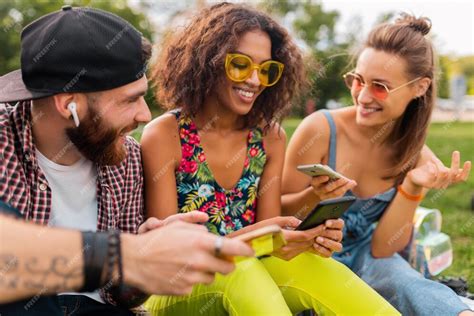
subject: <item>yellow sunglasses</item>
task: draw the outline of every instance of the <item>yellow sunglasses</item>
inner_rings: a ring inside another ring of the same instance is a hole
[[[245,55],[236,53],[230,53],[226,55],[225,68],[227,76],[231,81],[238,82],[242,82],[251,77],[254,70],[256,69],[260,83],[267,87],[275,85],[281,77],[284,68],[284,64],[273,60],[266,61],[261,64],[254,64],[251,58]]]

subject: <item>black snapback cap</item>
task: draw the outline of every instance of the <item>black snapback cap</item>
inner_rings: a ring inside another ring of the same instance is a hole
[[[105,11],[91,8],[73,7],[64,5],[61,10],[44,16],[36,20],[24,28],[21,34],[21,68],[0,77],[0,102],[10,102],[34,99],[67,92],[90,92],[107,90],[122,86],[139,79],[144,75],[147,61],[142,57],[142,34],[129,23],[116,15]]]

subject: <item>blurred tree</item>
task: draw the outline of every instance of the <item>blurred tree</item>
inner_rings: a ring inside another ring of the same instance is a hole
[[[360,31],[361,22],[355,20],[354,27],[348,32],[343,40],[336,38],[335,26],[338,21],[339,15],[337,11],[325,11],[319,1],[273,0],[268,0],[261,5],[261,8],[274,15],[279,15],[283,21],[288,17],[292,16],[292,23],[290,31],[299,39],[304,42],[301,46],[307,53],[317,64],[315,68],[311,68],[310,77],[312,84],[310,94],[306,97],[314,100],[317,109],[325,108],[328,100],[334,100],[341,101],[341,99],[350,100],[348,92],[342,79],[344,72],[349,70],[350,57],[348,59],[348,50]],[[306,100],[293,106],[292,115],[299,116],[305,116],[306,107]]]
[[[437,76],[438,82],[438,96],[445,99],[449,98],[449,65],[451,62],[447,56],[439,56],[439,65],[438,63],[439,68],[438,77]]]
[[[390,11],[388,12],[383,13],[378,16],[374,25],[376,25],[382,23],[387,22],[391,20],[395,17],[395,13]]]
[[[30,23],[42,16],[61,9],[62,5],[67,5],[96,8],[111,12],[125,19],[142,32],[143,36],[151,41],[153,40],[154,30],[147,17],[143,14],[142,5],[137,3],[137,10],[132,9],[128,4],[127,0],[41,0],[32,1],[30,0],[4,0],[0,2],[0,41],[2,48],[0,54],[0,75],[1,75],[20,68],[20,35],[23,28]],[[151,90],[150,89],[145,99],[152,109],[156,109],[157,107]]]
[[[440,72],[438,74],[438,96],[441,98],[450,98],[450,79],[454,76],[461,74],[465,76],[467,87],[466,93],[469,95],[474,95],[474,55],[460,57],[447,55],[440,55],[439,58],[439,68]]]
[[[99,0],[95,1],[91,0],[38,0],[34,1],[28,0],[4,0],[0,2],[0,41],[2,48],[0,55],[0,74],[4,74],[10,71],[20,68],[20,38],[21,30],[27,25],[38,18],[49,13],[60,10],[63,5],[82,6],[92,7],[108,11],[116,14],[129,22],[143,33],[146,38],[152,39],[153,30],[151,25],[145,15],[140,12],[136,12],[128,6],[127,0],[116,0],[112,1],[106,0]]]
[[[472,95],[474,95],[474,56],[470,55],[472,56],[466,56],[459,58],[460,66],[462,70],[462,72],[466,78],[467,84],[467,94]]]

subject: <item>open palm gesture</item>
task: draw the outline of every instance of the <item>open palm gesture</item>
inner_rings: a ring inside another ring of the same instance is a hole
[[[452,153],[452,160],[450,168],[446,167],[438,158],[434,157],[423,164],[410,171],[406,176],[409,177],[413,184],[430,189],[443,189],[454,183],[466,181],[469,175],[471,167],[471,162],[467,161],[463,164],[463,168],[460,168],[460,154],[457,150]]]

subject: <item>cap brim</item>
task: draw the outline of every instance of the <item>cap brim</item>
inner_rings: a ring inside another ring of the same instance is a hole
[[[28,90],[24,83],[22,79],[22,74],[20,69],[18,69],[0,77],[0,103],[14,102],[18,101],[29,100],[40,98],[52,95],[55,93],[49,92],[40,92]]]

